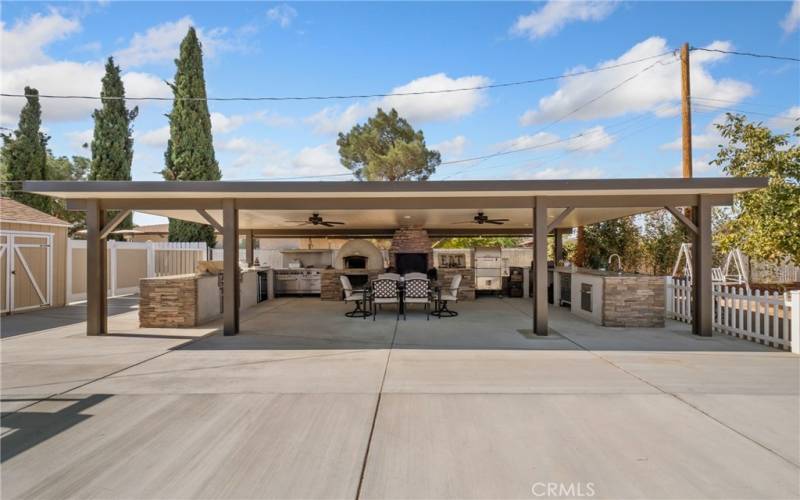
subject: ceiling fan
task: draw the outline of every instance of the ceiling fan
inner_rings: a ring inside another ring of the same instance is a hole
[[[303,221],[286,221],[292,223],[298,223],[298,226],[311,225],[315,226],[320,225],[327,227],[333,227],[336,225],[344,225],[344,222],[336,221],[327,221],[322,218],[319,213],[314,212],[307,220]]]
[[[479,211],[475,217],[471,220],[467,221],[463,221],[454,223],[455,224],[467,224],[471,223],[476,224],[490,224],[501,225],[510,220],[506,218],[500,218],[492,219],[485,215],[483,211]]]

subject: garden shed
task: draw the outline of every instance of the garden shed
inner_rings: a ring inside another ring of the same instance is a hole
[[[0,198],[0,313],[7,314],[50,307],[64,306],[66,301],[66,277],[68,234],[70,223],[9,198]]]

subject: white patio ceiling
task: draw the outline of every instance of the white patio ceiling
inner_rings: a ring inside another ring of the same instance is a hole
[[[437,209],[415,210],[402,209],[376,210],[315,210],[311,202],[308,210],[258,210],[244,209],[239,211],[239,230],[274,229],[301,229],[310,233],[317,231],[322,232],[332,230],[326,226],[299,225],[290,221],[304,221],[316,211],[326,220],[345,222],[344,229],[393,229],[404,226],[422,226],[429,229],[452,230],[450,229],[489,231],[500,228],[507,229],[531,228],[532,222],[532,213],[530,209],[493,209],[489,207],[484,210],[486,215],[491,218],[506,218],[511,220],[501,226],[488,224],[481,225],[461,222],[471,221],[478,211],[477,209]],[[573,210],[557,227],[562,228],[574,227],[644,212],[652,211],[653,207],[628,208],[581,208]],[[206,222],[199,213],[193,210],[146,210],[142,213],[175,218],[205,224]],[[553,220],[565,209],[552,207],[548,212],[548,222]],[[222,210],[207,210],[216,221],[222,221]]]

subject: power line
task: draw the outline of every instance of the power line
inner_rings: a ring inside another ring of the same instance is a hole
[[[428,95],[443,94],[519,86],[527,85],[569,78],[606,71],[639,63],[658,58],[674,53],[669,51],[663,53],[634,60],[598,68],[571,73],[525,80],[451,89],[444,89],[423,91],[343,95],[301,96],[275,96],[241,97],[161,97],[154,96],[134,97],[110,96],[68,95],[38,94],[39,98],[54,99],[110,100],[147,101],[297,101],[320,100],[337,100]],[[35,94],[13,93],[0,93],[1,97],[14,97],[18,98],[35,97]]]
[[[753,53],[749,52],[729,51],[718,49],[705,48],[695,47],[691,47],[690,50],[693,51],[698,51],[711,52],[734,55],[745,56],[757,58],[765,58],[769,59],[791,61],[796,62],[800,62],[800,58],[762,54]]]
[[[767,117],[774,118],[778,118],[790,120],[800,120],[800,115],[796,116],[791,116],[776,114],[770,114],[756,111],[736,109],[727,107],[698,103],[694,103],[693,106],[696,107],[704,108],[707,110],[713,110],[732,111],[737,113],[757,115]]]
[[[570,155],[586,149],[596,144],[600,137],[594,139],[590,138],[585,144],[566,151],[559,152],[548,157],[529,158],[520,162],[516,162],[491,166],[494,168],[502,168],[526,166],[530,166],[530,163],[539,160],[543,160],[532,167],[538,169],[544,166],[559,160]],[[611,137],[618,143],[631,136],[646,131],[660,124],[655,122],[642,127],[632,127],[635,123],[644,119],[645,122],[654,120],[655,119],[644,114],[631,119],[626,120],[611,126],[609,130],[613,127],[624,125],[614,132]],[[629,132],[624,134],[622,132]]]
[[[656,61],[591,99],[534,132],[533,135],[537,134],[549,128],[555,124],[576,113],[613,92],[647,71],[659,64],[665,64],[660,59]],[[476,167],[485,160],[495,157],[527,150],[536,149],[553,144],[547,144],[537,145],[525,148],[513,149],[508,149],[495,153],[478,157],[459,160],[457,162],[461,163],[478,160],[478,163],[458,172],[451,174],[443,179],[447,179],[465,172]],[[567,140],[572,140],[583,135],[583,133],[569,138],[557,141],[553,141],[553,143],[563,142]],[[672,55],[672,52],[667,53]]]
[[[756,106],[778,109],[783,109],[786,107],[785,105],[767,104],[751,102],[741,100],[714,98],[698,96],[691,96],[691,101],[702,101],[717,102],[733,104],[737,104],[744,103]]]

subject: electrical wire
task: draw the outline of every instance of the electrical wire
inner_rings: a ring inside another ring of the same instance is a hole
[[[800,120],[800,115],[796,116],[789,116],[778,114],[771,114],[749,110],[735,109],[734,108],[698,103],[693,103],[693,108],[702,108],[696,110],[700,112],[713,110],[730,111],[743,114],[749,114],[762,116],[766,117],[790,120]]]
[[[785,105],[767,104],[751,102],[741,100],[713,98],[708,97],[696,96],[691,96],[690,101],[699,101],[718,102],[732,104],[745,104],[769,108],[779,109],[783,109],[786,107]]]
[[[599,138],[591,139],[586,143],[575,148],[544,157],[532,158],[519,162],[508,163],[500,165],[492,165],[493,168],[510,168],[530,167],[538,169],[549,164],[598,144]],[[617,125],[633,121],[638,121],[653,122],[646,126],[632,129],[631,124],[621,128],[611,136],[616,144],[621,142],[629,137],[651,129],[660,124],[655,118],[645,115],[641,115],[634,120],[628,120]],[[538,160],[544,160],[534,165],[530,163]],[[623,135],[626,131],[630,132]]]
[[[765,58],[769,59],[791,61],[796,62],[800,62],[800,58],[764,54],[760,54],[748,52],[733,51],[729,51],[718,49],[704,48],[696,47],[690,47],[690,51],[699,51],[710,52],[734,55],[745,56],[757,58]]]
[[[495,169],[522,164],[526,164],[533,161],[544,160],[560,155],[563,151],[555,150],[543,154],[539,153],[532,156],[498,164],[485,165],[486,168]],[[647,115],[638,115],[631,118],[624,119],[603,129],[608,132],[612,131],[615,135],[635,125],[638,121],[653,119]],[[547,146],[559,143],[567,143],[579,138],[584,137],[588,138],[589,144],[595,141],[599,138],[592,138],[594,134],[583,132],[583,133],[574,135],[561,140],[556,141],[546,144],[536,145],[537,150],[539,146]],[[472,168],[464,169],[464,173]]]
[[[642,69],[610,88],[553,121],[535,131],[532,135],[535,135],[544,131],[565,119],[615,91],[642,74],[648,71],[657,65],[664,65],[664,61],[656,60],[655,62]],[[460,160],[456,160],[460,163],[477,160],[477,163],[467,168],[444,177],[443,180],[462,174],[477,167],[486,160],[495,157],[533,149],[539,149],[557,143],[575,139],[584,135],[584,132],[575,136],[550,143],[515,149],[509,148],[496,153]],[[669,52],[668,55],[673,55],[673,52]],[[676,61],[671,61],[669,65]],[[451,161],[446,164],[451,164]]]
[[[570,73],[525,80],[451,89],[405,92],[341,95],[303,96],[220,97],[162,97],[150,96],[136,97],[114,96],[64,95],[38,94],[39,98],[54,99],[114,100],[145,101],[297,101],[320,100],[339,100],[371,98],[398,97],[443,94],[502,88],[527,85],[581,76],[610,70],[635,64],[662,57],[674,53],[671,49],[670,51],[655,55],[598,68]],[[0,93],[1,97],[9,97],[22,98],[38,96],[35,94],[13,93]]]

